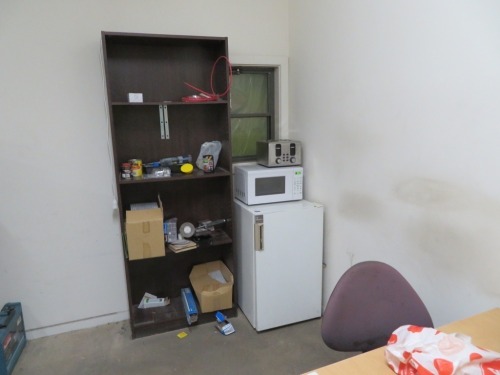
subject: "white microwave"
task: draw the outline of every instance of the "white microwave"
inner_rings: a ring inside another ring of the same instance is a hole
[[[276,167],[270,168],[259,165],[243,165],[234,167],[234,197],[248,205],[265,204],[269,203],[299,200],[303,199],[303,168],[298,166]]]

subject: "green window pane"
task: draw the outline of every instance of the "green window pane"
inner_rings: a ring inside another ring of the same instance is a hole
[[[232,149],[233,157],[256,156],[256,141],[267,139],[267,130],[268,126],[267,122],[267,118],[231,118],[232,140]]]
[[[263,113],[268,113],[268,73],[250,73],[248,74],[239,74],[233,76],[233,82],[231,90],[231,113],[236,114]]]

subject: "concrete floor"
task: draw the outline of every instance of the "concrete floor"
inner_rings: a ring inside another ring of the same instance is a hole
[[[222,336],[211,323],[195,326],[188,329],[170,332],[132,340],[128,321],[110,324],[94,328],[57,335],[29,341],[13,371],[13,375],[104,374],[138,375],[157,374],[165,375],[174,374],[236,374],[240,375],[273,374],[299,374],[346,358],[357,353],[341,353],[333,351],[323,344],[320,333],[320,319],[313,320],[258,333],[251,326],[240,311],[237,317],[229,319],[237,331],[230,336]],[[182,340],[176,336],[183,331],[189,334]]]

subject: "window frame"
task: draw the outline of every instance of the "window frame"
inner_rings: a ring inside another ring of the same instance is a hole
[[[250,67],[255,68],[259,67],[274,68],[274,129],[274,139],[287,139],[289,132],[288,116],[289,110],[288,77],[288,56],[260,56],[238,55],[230,55],[231,64],[236,67]],[[255,161],[255,158],[244,160],[237,158],[233,158],[233,163],[236,164],[240,162],[251,161]]]
[[[232,119],[249,119],[264,118],[267,120],[266,139],[272,139],[276,138],[276,97],[275,92],[276,88],[275,83],[276,68],[269,66],[250,66],[234,65],[233,63],[232,70],[233,76],[239,74],[265,74],[267,77],[267,112],[262,112],[240,113],[234,114],[230,111],[230,118],[232,123]],[[243,161],[250,161],[256,159],[256,155],[248,155],[246,156],[232,156],[234,162]]]

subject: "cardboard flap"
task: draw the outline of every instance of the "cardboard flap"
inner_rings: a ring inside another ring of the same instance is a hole
[[[201,293],[203,295],[214,295],[214,296],[218,295],[222,295],[232,290],[232,284],[220,284],[220,283],[217,285],[211,285],[209,286],[205,285]]]
[[[163,221],[163,215],[162,210],[158,209],[152,209],[148,210],[142,210],[126,211],[126,223],[136,223],[154,221]]]

